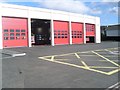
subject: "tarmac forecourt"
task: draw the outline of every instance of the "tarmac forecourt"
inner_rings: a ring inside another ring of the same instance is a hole
[[[120,67],[118,59],[120,55],[120,53],[118,49],[120,48],[120,47],[116,47],[114,48],[110,48],[95,50],[87,51],[83,52],[67,53],[68,54],[54,55],[49,56],[37,57],[41,60],[44,60],[49,61],[55,63],[61,64],[73,67],[79,68],[90,71],[103,74],[105,75],[109,75],[109,76],[119,72],[120,71]]]

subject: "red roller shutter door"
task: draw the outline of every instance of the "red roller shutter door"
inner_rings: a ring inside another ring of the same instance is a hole
[[[15,47],[28,46],[28,33],[26,32],[28,32],[27,28],[28,30],[27,26],[28,28],[27,23],[27,19],[19,18],[14,18],[6,17],[2,17],[2,22],[3,36],[3,45],[4,49],[6,47]]]
[[[86,36],[95,36],[95,25],[93,24],[86,24]]]
[[[55,45],[65,44],[69,44],[69,33],[68,35],[69,31],[69,23],[68,22],[60,21],[54,21],[54,41]]]
[[[73,22],[75,23],[72,22],[72,44],[82,44],[84,42],[83,29],[83,24],[81,23],[77,23]]]

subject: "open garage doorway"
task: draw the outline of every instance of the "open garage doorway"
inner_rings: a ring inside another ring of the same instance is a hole
[[[32,45],[51,45],[51,35],[50,24],[50,20],[46,20],[36,19],[31,19],[31,31],[32,41]]]
[[[86,39],[86,43],[95,43],[95,37],[93,36],[87,36]]]

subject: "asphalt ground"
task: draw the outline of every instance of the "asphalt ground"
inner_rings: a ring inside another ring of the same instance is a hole
[[[114,84],[119,83],[119,73],[120,69],[119,56],[119,46],[118,42],[103,42],[100,44],[93,44],[73,45],[67,45],[53,46],[55,47],[49,46],[35,46],[31,48],[26,47],[7,49],[8,50],[26,53],[26,55],[25,56],[5,58],[8,56],[4,55],[2,57],[2,84],[3,88],[82,88],[95,88],[96,90],[99,88],[102,90],[108,89],[106,88],[113,86],[112,88],[114,88]]]

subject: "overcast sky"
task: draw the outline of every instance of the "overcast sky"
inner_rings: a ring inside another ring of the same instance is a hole
[[[84,14],[90,15],[97,16],[101,18],[101,25],[117,24],[118,22],[118,11],[120,7],[118,7],[118,1],[120,0],[0,0],[1,2],[15,4],[29,6],[44,8],[59,10],[70,12]]]

